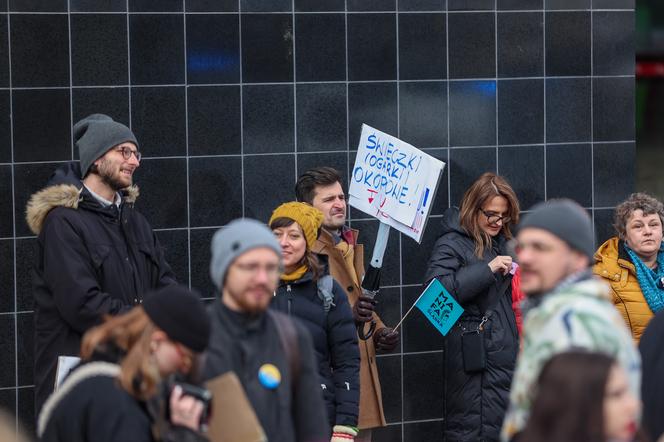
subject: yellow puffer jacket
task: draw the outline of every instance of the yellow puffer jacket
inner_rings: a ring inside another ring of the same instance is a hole
[[[595,262],[593,269],[594,274],[606,279],[612,289],[614,304],[622,315],[631,332],[637,345],[644,330],[651,319],[653,314],[645,299],[638,282],[635,267],[624,248],[623,243],[616,237],[612,237],[599,247],[594,256]]]

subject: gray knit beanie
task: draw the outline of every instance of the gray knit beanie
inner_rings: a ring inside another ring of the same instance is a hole
[[[92,164],[109,150],[113,147],[125,142],[132,142],[138,149],[138,143],[135,136],[129,128],[106,115],[102,114],[92,114],[76,123],[73,128],[73,133],[74,141],[79,151],[80,165],[82,177],[86,176]]]
[[[281,262],[281,247],[270,229],[258,221],[247,218],[241,218],[233,221],[225,227],[218,230],[212,238],[211,249],[210,275],[215,286],[222,291],[225,278],[228,268],[234,261],[238,257],[249,250],[260,247],[266,247],[273,250],[279,257],[280,264]]]
[[[572,248],[583,253],[592,260],[594,252],[594,238],[592,222],[586,211],[574,201],[567,199],[557,199],[539,203],[532,208],[532,212],[525,215],[519,225],[519,231],[529,227],[547,230],[565,242]]]

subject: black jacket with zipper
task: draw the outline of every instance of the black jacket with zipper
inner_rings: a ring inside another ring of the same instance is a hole
[[[37,413],[53,389],[58,355],[78,356],[82,335],[91,327],[100,323],[104,315],[117,315],[142,302],[145,292],[177,282],[170,267],[165,261],[162,249],[148,222],[133,206],[139,190],[134,186],[122,192],[123,200],[120,206],[103,207],[82,184],[78,163],[68,163],[57,170],[44,189],[32,195],[27,208],[27,221],[32,231],[37,235],[37,250],[32,282],[35,305],[34,321],[35,325],[35,408]]]
[[[264,312],[254,315],[232,311],[217,298],[208,308],[211,322],[211,334],[203,371],[203,380],[209,380],[231,371],[237,375],[252,407],[269,441],[282,442],[320,442],[329,440],[330,430],[327,423],[322,397],[320,393],[311,339],[302,325],[278,312]],[[281,315],[283,320],[292,322],[294,327],[293,347],[289,350],[284,348],[276,319],[272,315]],[[280,374],[280,380],[275,389],[263,385],[258,374],[265,364],[274,365]]]
[[[497,441],[509,400],[509,392],[519,347],[515,316],[512,309],[511,286],[511,275],[505,276],[491,272],[488,263],[498,255],[506,255],[505,239],[501,234],[493,239],[491,248],[485,252],[482,260],[474,254],[474,242],[460,225],[458,208],[450,208],[445,213],[442,222],[442,232],[435,244],[429,261],[425,279],[427,283],[435,276],[464,309],[464,313],[449,332],[444,341],[444,381],[445,403],[444,440],[449,442],[464,441]],[[483,327],[486,367],[482,372],[464,373],[462,354],[462,332],[476,330],[484,317],[489,318]]]
[[[338,425],[357,426],[359,399],[359,352],[356,329],[347,297],[342,287],[335,280],[333,286],[333,303],[328,313],[325,312],[323,302],[318,293],[317,283],[313,279],[309,271],[301,279],[289,283],[281,281],[269,308],[286,313],[290,316],[298,319],[310,333],[313,340],[321,386],[326,405],[328,418],[331,426]]]

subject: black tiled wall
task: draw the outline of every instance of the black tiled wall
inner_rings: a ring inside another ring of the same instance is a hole
[[[60,163],[79,157],[71,142],[71,124],[91,113],[99,111],[133,127],[145,157],[135,178],[143,191],[138,204],[155,229],[180,280],[198,289],[206,298],[214,295],[208,276],[209,240],[217,228],[242,215],[266,220],[274,206],[292,198],[296,175],[315,165],[334,165],[346,178],[355,158],[361,123],[367,123],[414,144],[447,163],[422,245],[393,232],[388,245],[379,311],[387,324],[395,324],[416,298],[441,214],[451,204],[458,204],[467,186],[487,169],[505,175],[515,188],[525,211],[542,199],[565,196],[576,199],[593,214],[598,242],[609,236],[612,208],[632,191],[634,175],[634,0],[4,0],[0,2],[0,94],[0,185],[8,199],[0,210],[0,403],[18,413],[25,423],[32,423],[32,296],[30,292],[30,264],[34,258],[35,242],[24,221],[25,203]],[[416,310],[403,324],[401,351],[378,357],[388,427],[376,431],[376,441],[436,440],[442,429],[442,338]],[[378,223],[351,209],[352,225],[361,229],[369,257]]]

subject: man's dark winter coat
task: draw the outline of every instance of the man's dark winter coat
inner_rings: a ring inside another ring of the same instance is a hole
[[[326,315],[323,303],[318,294],[317,283],[312,280],[311,273],[307,273],[299,280],[289,283],[282,282],[278,289],[270,307],[300,320],[310,333],[312,337],[317,360],[321,386],[327,409],[329,422],[332,427],[336,425],[357,426],[359,398],[359,351],[357,341],[357,333],[347,297],[341,286],[335,280],[333,287],[333,304]]]
[[[65,355],[78,356],[83,333],[101,321],[104,315],[117,315],[140,303],[145,292],[176,282],[174,276],[164,257],[163,252],[148,222],[133,206],[139,190],[134,186],[123,192],[123,201],[119,208],[114,205],[103,207],[82,185],[77,163],[69,163],[56,171],[46,187],[32,196],[28,204],[27,219],[30,228],[38,237],[37,254],[33,274],[33,291],[35,302],[35,408],[37,412],[53,389],[58,356]]]
[[[464,441],[497,441],[509,400],[509,392],[519,346],[515,317],[512,307],[510,276],[505,277],[491,272],[488,263],[498,255],[506,255],[504,238],[500,236],[494,239],[491,250],[486,251],[481,260],[474,254],[474,242],[460,225],[458,208],[450,208],[445,212],[442,224],[442,232],[433,249],[426,274],[426,283],[436,276],[464,309],[464,313],[445,338],[444,344],[445,370],[444,377],[445,387],[445,440],[449,442]],[[477,373],[466,373],[463,366],[461,336],[464,331],[475,331],[485,315],[489,317],[484,326],[484,344],[486,352],[486,369]]]
[[[283,315],[278,312],[263,313],[254,316],[232,311],[225,306],[220,300],[216,300],[209,308],[212,330],[203,375],[204,380],[208,380],[230,371],[237,375],[262,427],[269,441],[290,442],[316,442],[329,440],[330,430],[327,422],[324,403],[320,391],[319,375],[316,368],[311,338],[303,325],[293,321],[297,338],[298,356],[289,361],[288,354],[294,354],[284,350],[273,315]],[[277,367],[281,375],[280,383],[274,390],[260,384],[259,369],[265,364],[271,364]],[[294,379],[293,370],[298,370],[299,374]],[[299,360],[299,367],[290,365]],[[285,316],[285,321],[292,321]]]

